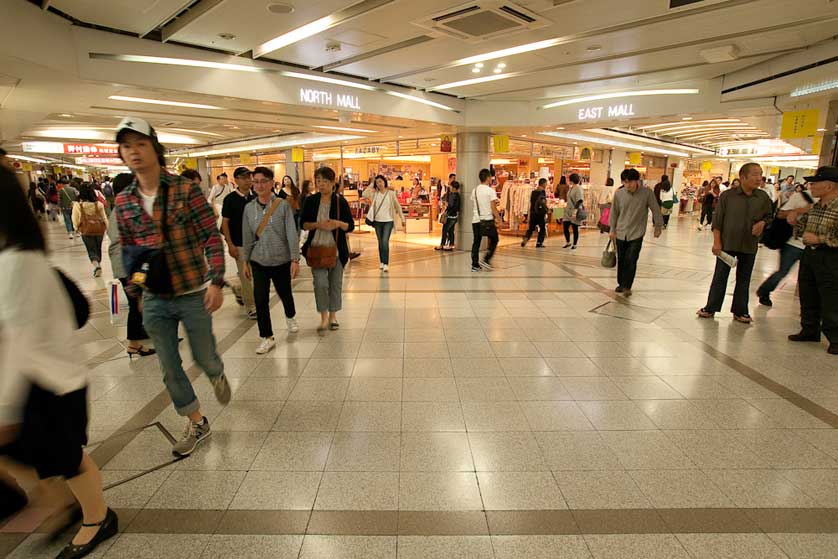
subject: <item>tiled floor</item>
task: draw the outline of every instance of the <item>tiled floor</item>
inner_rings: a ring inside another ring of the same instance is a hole
[[[495,272],[471,274],[466,253],[439,254],[420,244],[394,242],[389,275],[379,272],[371,234],[352,238],[365,254],[346,271],[340,331],[317,336],[310,274],[305,268],[294,289],[302,332],[287,336],[279,304],[273,307],[278,347],[266,356],[256,356],[256,324],[246,319],[230,294],[213,321],[234,398],[226,408],[215,403],[208,381],[189,368],[215,435],[191,457],[106,490],[106,499],[120,512],[122,533],[95,555],[107,558],[522,558],[792,558],[838,558],[838,361],[816,344],[790,345],[784,337],[798,329],[793,277],[776,293],[774,309],[752,306],[753,326],[736,325],[725,312],[712,322],[696,319],[693,312],[704,303],[713,265],[709,232],[697,232],[688,218],[681,218],[658,240],[647,238],[632,299],[614,297],[614,271],[598,267],[604,237],[587,232],[573,255],[550,238],[544,251],[507,244],[498,253]],[[132,430],[157,420],[176,437],[184,426],[164,395],[156,357],[129,361],[123,352],[124,327],[110,325],[103,280],[92,278],[80,241],[67,241],[56,224],[49,224],[53,260],[77,279],[94,301],[92,322],[77,334],[79,349],[87,353],[91,369],[91,450],[103,467],[105,484],[117,483],[171,460],[168,441],[158,429]],[[49,557],[61,546],[44,544],[31,514],[0,527],[0,557]],[[776,254],[764,250],[758,257],[754,287],[775,268]],[[188,344],[183,346],[185,366],[192,367]]]

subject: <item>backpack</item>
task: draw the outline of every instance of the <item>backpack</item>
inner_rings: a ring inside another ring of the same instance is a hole
[[[78,231],[84,236],[103,236],[107,228],[107,222],[99,215],[97,206],[95,214],[91,216],[85,211],[82,203],[79,207],[80,215],[81,216]]]

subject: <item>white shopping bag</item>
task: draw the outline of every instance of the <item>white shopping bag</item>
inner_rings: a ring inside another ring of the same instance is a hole
[[[108,293],[110,317],[110,321],[112,325],[122,325],[126,324],[129,309],[128,304],[128,300],[121,283],[117,280],[113,280],[108,283]]]

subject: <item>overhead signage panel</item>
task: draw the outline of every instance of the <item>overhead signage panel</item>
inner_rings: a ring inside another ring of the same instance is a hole
[[[327,90],[307,88],[299,88],[299,98],[301,103],[309,105],[325,106],[338,109],[361,111],[360,99],[359,96],[350,94],[333,92]]]
[[[780,139],[790,139],[809,138],[815,136],[817,132],[819,116],[819,112],[816,108],[811,110],[789,111],[783,113]]]

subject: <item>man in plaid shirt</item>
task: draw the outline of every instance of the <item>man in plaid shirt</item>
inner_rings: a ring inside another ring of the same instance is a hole
[[[806,247],[801,259],[798,279],[801,309],[801,332],[789,336],[790,341],[820,341],[822,331],[829,342],[828,353],[838,356],[838,167],[823,166],[819,168],[814,176],[804,177],[810,185],[811,194],[820,200],[803,216],[788,218],[790,223],[796,222],[795,235],[800,238]]]
[[[163,146],[159,142],[154,130],[146,121],[128,117],[118,125],[116,140],[119,145],[119,156],[134,173],[136,179],[116,199],[117,220],[126,268],[130,279],[128,290],[136,292],[145,287],[142,300],[144,326],[154,342],[166,386],[178,415],[189,417],[183,438],[174,445],[173,454],[188,455],[212,433],[189,379],[183,369],[178,347],[178,329],[181,321],[185,327],[194,359],[209,377],[219,402],[226,404],[230,399],[230,387],[224,373],[224,365],[216,350],[211,314],[221,307],[225,268],[223,248],[212,209],[198,186],[183,178],[166,172]]]

